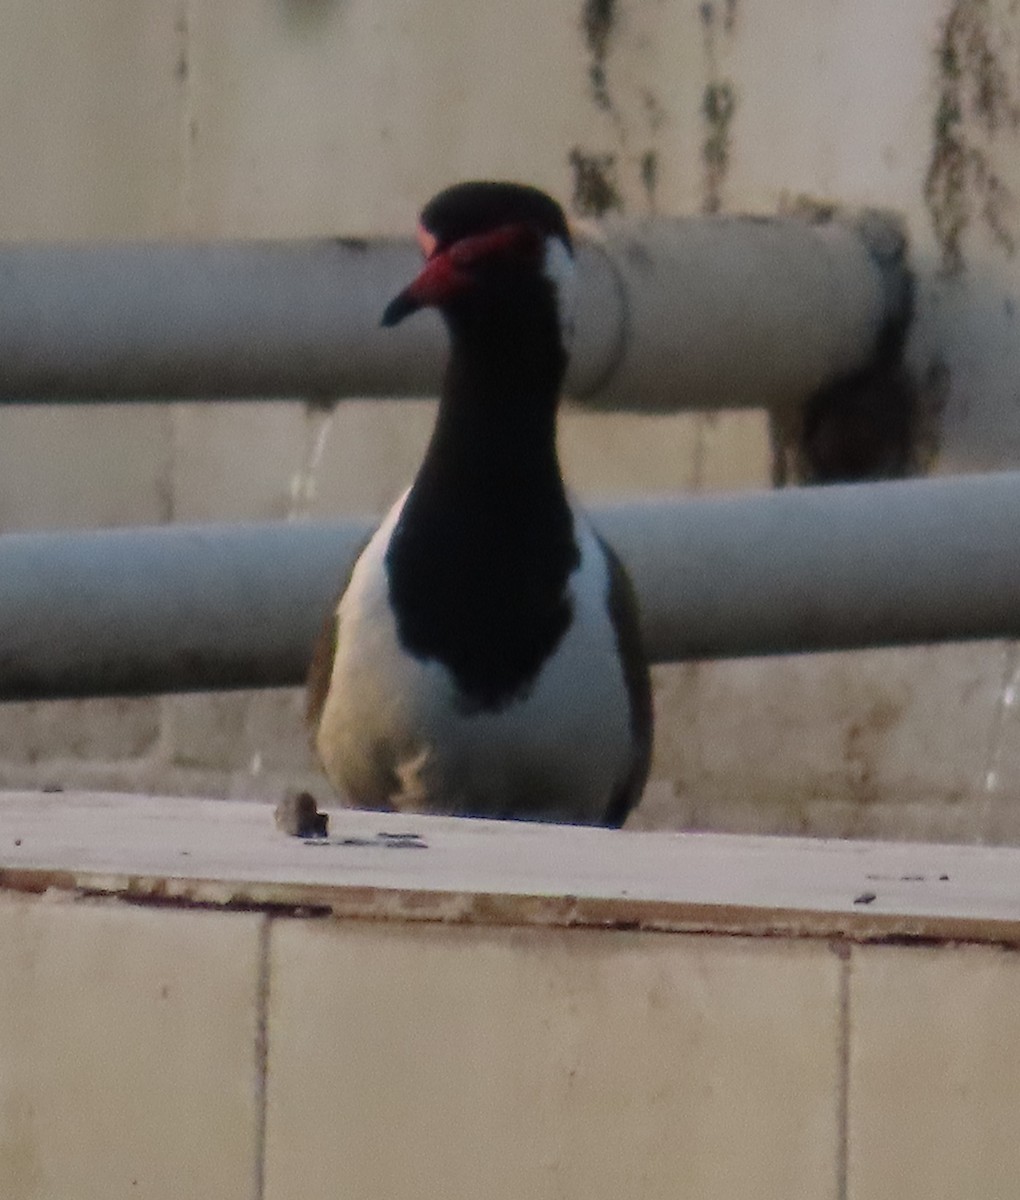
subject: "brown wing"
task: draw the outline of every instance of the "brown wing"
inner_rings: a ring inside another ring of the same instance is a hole
[[[633,750],[631,766],[614,793],[603,819],[604,824],[619,828],[640,799],[648,776],[652,751],[653,717],[651,680],[640,631],[638,602],[632,583],[623,565],[613,549],[599,537],[609,567],[610,581],[607,599],[629,698]]]
[[[329,688],[336,647],[339,622],[335,608],[327,613],[316,640],[306,682],[305,718],[312,731],[313,738],[322,714]]]
[[[324,619],[315,643],[306,681],[305,718],[312,731],[313,743],[316,729],[322,714],[329,688],[339,631],[338,605],[349,585],[353,570],[369,542],[370,536],[359,547],[351,562],[351,566],[338,591],[336,599]]]

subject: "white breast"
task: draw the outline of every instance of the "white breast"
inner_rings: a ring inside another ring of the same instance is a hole
[[[400,498],[360,557],[338,609],[338,641],[330,685],[316,738],[318,750],[329,779],[358,806],[570,821],[599,819],[630,766],[632,752],[628,697],[607,604],[608,570],[602,549],[585,516],[575,510],[575,532],[581,560],[569,580],[574,616],[565,635],[524,696],[495,712],[467,713],[459,703],[455,683],[444,665],[415,658],[400,646],[383,560],[405,498]]]

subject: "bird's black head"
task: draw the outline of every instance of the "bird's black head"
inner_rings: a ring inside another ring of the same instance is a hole
[[[436,239],[436,249],[442,249],[466,237],[491,232],[505,226],[526,225],[540,237],[551,236],[561,238],[566,248],[571,249],[570,235],[562,209],[550,196],[536,188],[518,183],[482,181],[457,184],[439,193],[422,209],[419,225]]]
[[[490,296],[508,297],[541,280],[552,293],[563,323],[570,317],[573,252],[570,234],[561,207],[550,197],[534,187],[511,182],[484,182],[459,183],[439,193],[423,208],[418,225],[418,239],[427,262],[419,275],[385,310],[381,323],[390,327],[420,308],[434,306],[446,314]]]

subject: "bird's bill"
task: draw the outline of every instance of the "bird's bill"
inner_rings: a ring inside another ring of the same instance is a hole
[[[411,284],[394,298],[384,311],[381,322],[384,327],[391,327],[421,308],[441,306],[469,288],[472,282],[472,269],[485,259],[501,256],[534,254],[540,249],[541,239],[531,227],[525,224],[513,223],[482,233],[462,238],[440,250],[435,249],[435,240],[425,231],[419,230],[419,242],[427,256],[423,269]]]
[[[406,317],[417,311],[423,306],[422,302],[414,297],[410,287],[395,296],[386,307],[381,318],[381,325],[388,328],[396,325]]]
[[[394,326],[406,317],[424,307],[439,306],[450,300],[470,284],[470,277],[466,271],[459,269],[451,252],[452,248],[435,254],[426,262],[422,270],[412,283],[395,297],[384,310],[381,323],[385,327]]]

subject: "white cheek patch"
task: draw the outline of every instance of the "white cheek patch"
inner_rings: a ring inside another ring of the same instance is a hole
[[[542,273],[552,285],[555,291],[561,332],[564,348],[569,349],[573,337],[576,296],[576,274],[573,256],[561,238],[556,236],[545,237]]]
[[[416,229],[416,234],[418,243],[424,258],[428,260],[432,255],[435,250],[438,239],[419,222]]]

